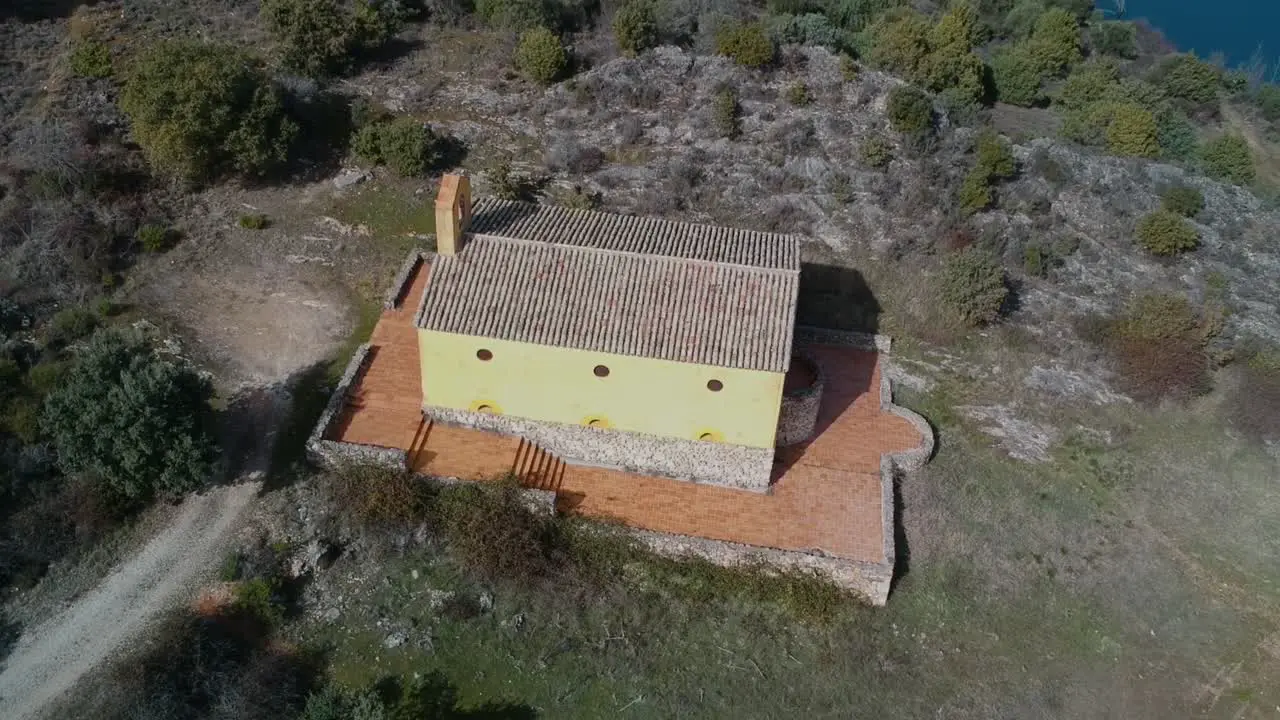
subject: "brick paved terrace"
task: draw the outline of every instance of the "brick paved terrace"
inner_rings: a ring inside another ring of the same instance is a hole
[[[786,550],[821,550],[830,555],[867,562],[883,562],[883,507],[893,499],[882,497],[880,459],[883,454],[920,447],[924,440],[910,422],[880,410],[880,360],[878,354],[835,345],[805,345],[800,347],[819,363],[827,380],[814,439],[805,444],[780,450],[769,495],[585,466],[565,465],[515,437],[423,421],[418,345],[413,316],[426,284],[429,268],[425,263],[416,271],[398,308],[384,312],[369,341],[373,349],[365,371],[349,392],[347,405],[329,433],[329,440],[406,449],[416,473],[484,481],[514,471],[531,484],[555,490],[560,510],[615,519],[633,527]]]

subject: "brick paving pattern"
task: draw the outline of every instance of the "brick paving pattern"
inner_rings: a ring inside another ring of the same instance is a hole
[[[422,474],[480,480],[515,472],[529,484],[557,491],[560,510],[611,518],[635,527],[786,550],[821,550],[831,555],[870,562],[883,562],[883,502],[879,469],[882,454],[918,447],[924,439],[904,418],[880,412],[880,367],[878,354],[839,346],[809,345],[803,347],[822,367],[827,380],[814,439],[808,443],[779,451],[771,493],[767,495],[612,470],[564,464],[520,439],[477,430],[430,423],[423,419],[418,344],[413,317],[430,271],[425,264],[416,272],[398,309],[385,311],[370,339],[373,350],[365,372],[351,392],[345,410],[330,431],[330,440],[408,449],[413,470]]]

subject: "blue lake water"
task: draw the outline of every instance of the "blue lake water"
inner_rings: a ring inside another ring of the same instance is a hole
[[[1223,52],[1232,66],[1247,64],[1261,42],[1267,63],[1274,65],[1280,57],[1280,0],[1128,0],[1126,18],[1132,20],[1145,18],[1154,26],[1162,30],[1166,37],[1181,50],[1193,50],[1203,57],[1215,52]],[[1113,7],[1111,0],[1097,0],[1097,8],[1109,10]]]

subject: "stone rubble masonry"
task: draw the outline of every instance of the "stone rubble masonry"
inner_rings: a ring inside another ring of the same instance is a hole
[[[368,361],[371,347],[367,342],[356,349],[306,444],[306,453],[309,460],[318,465],[331,468],[346,463],[372,464],[395,469],[404,469],[407,465],[407,455],[404,450],[334,441],[325,438],[331,427],[340,415],[345,405],[348,393]]]
[[[773,448],[754,448],[724,443],[675,439],[646,434],[557,423],[427,405],[423,410],[436,421],[522,437],[569,464],[605,468],[764,493],[768,491],[774,456]]]
[[[425,250],[414,250],[409,253],[397,274],[393,283],[384,299],[383,306],[384,310],[393,310],[398,307],[418,266],[423,263],[430,263],[435,254]]]
[[[803,353],[796,353],[792,359],[793,364],[797,360],[807,363],[815,374],[812,384],[791,394],[784,394],[782,398],[776,435],[776,446],[784,447],[800,443],[810,438],[815,430],[820,407],[825,380],[820,364]]]
[[[885,606],[893,574],[893,563],[867,563],[827,555],[820,552],[802,552],[759,547],[724,541],[637,529],[629,529],[630,533],[652,552],[676,559],[698,558],[723,567],[756,567],[761,563],[781,571],[812,572],[836,585],[857,595],[870,604],[878,606]]]
[[[351,464],[372,465],[399,471],[408,469],[408,453],[400,449],[329,440],[325,438],[344,406],[349,392],[368,361],[371,346],[367,343],[359,346],[354,353],[309,438],[306,446],[308,461],[332,471]],[[526,488],[519,493],[527,508],[537,514],[550,515],[555,513],[556,492],[549,490]],[[419,474],[421,479],[442,485],[450,485],[469,481],[453,478],[430,477]]]
[[[892,386],[887,372],[881,372],[881,410],[902,417],[914,426],[924,439],[918,448],[882,456],[880,466],[883,517],[882,560],[873,564],[825,555],[822,551],[804,552],[757,547],[724,541],[630,528],[631,533],[652,551],[674,558],[696,557],[726,567],[749,565],[762,562],[781,570],[796,570],[816,572],[836,585],[859,595],[874,606],[886,605],[893,577],[896,558],[895,537],[895,482],[900,474],[920,469],[932,456],[936,443],[932,428],[922,416],[892,403]],[[888,336],[802,327],[797,327],[795,342],[841,345],[879,352],[887,358],[891,347]]]

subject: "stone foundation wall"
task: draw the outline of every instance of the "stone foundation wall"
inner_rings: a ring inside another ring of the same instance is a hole
[[[820,366],[816,361],[801,354],[798,358],[810,365],[815,377],[813,382],[810,386],[792,394],[784,394],[781,401],[780,411],[775,443],[779,448],[800,443],[810,438],[815,431],[825,380]]]
[[[779,570],[798,570],[815,572],[839,587],[861,596],[871,605],[882,606],[886,604],[893,575],[893,563],[867,563],[815,553],[765,548],[703,538],[632,529],[631,533],[653,552],[678,559],[693,557],[703,559],[723,567],[752,566],[764,563]]]
[[[723,443],[690,441],[629,432],[531,420],[514,417],[429,406],[424,409],[436,421],[524,437],[570,464],[601,467],[767,493],[774,457],[773,448],[753,448]]]

